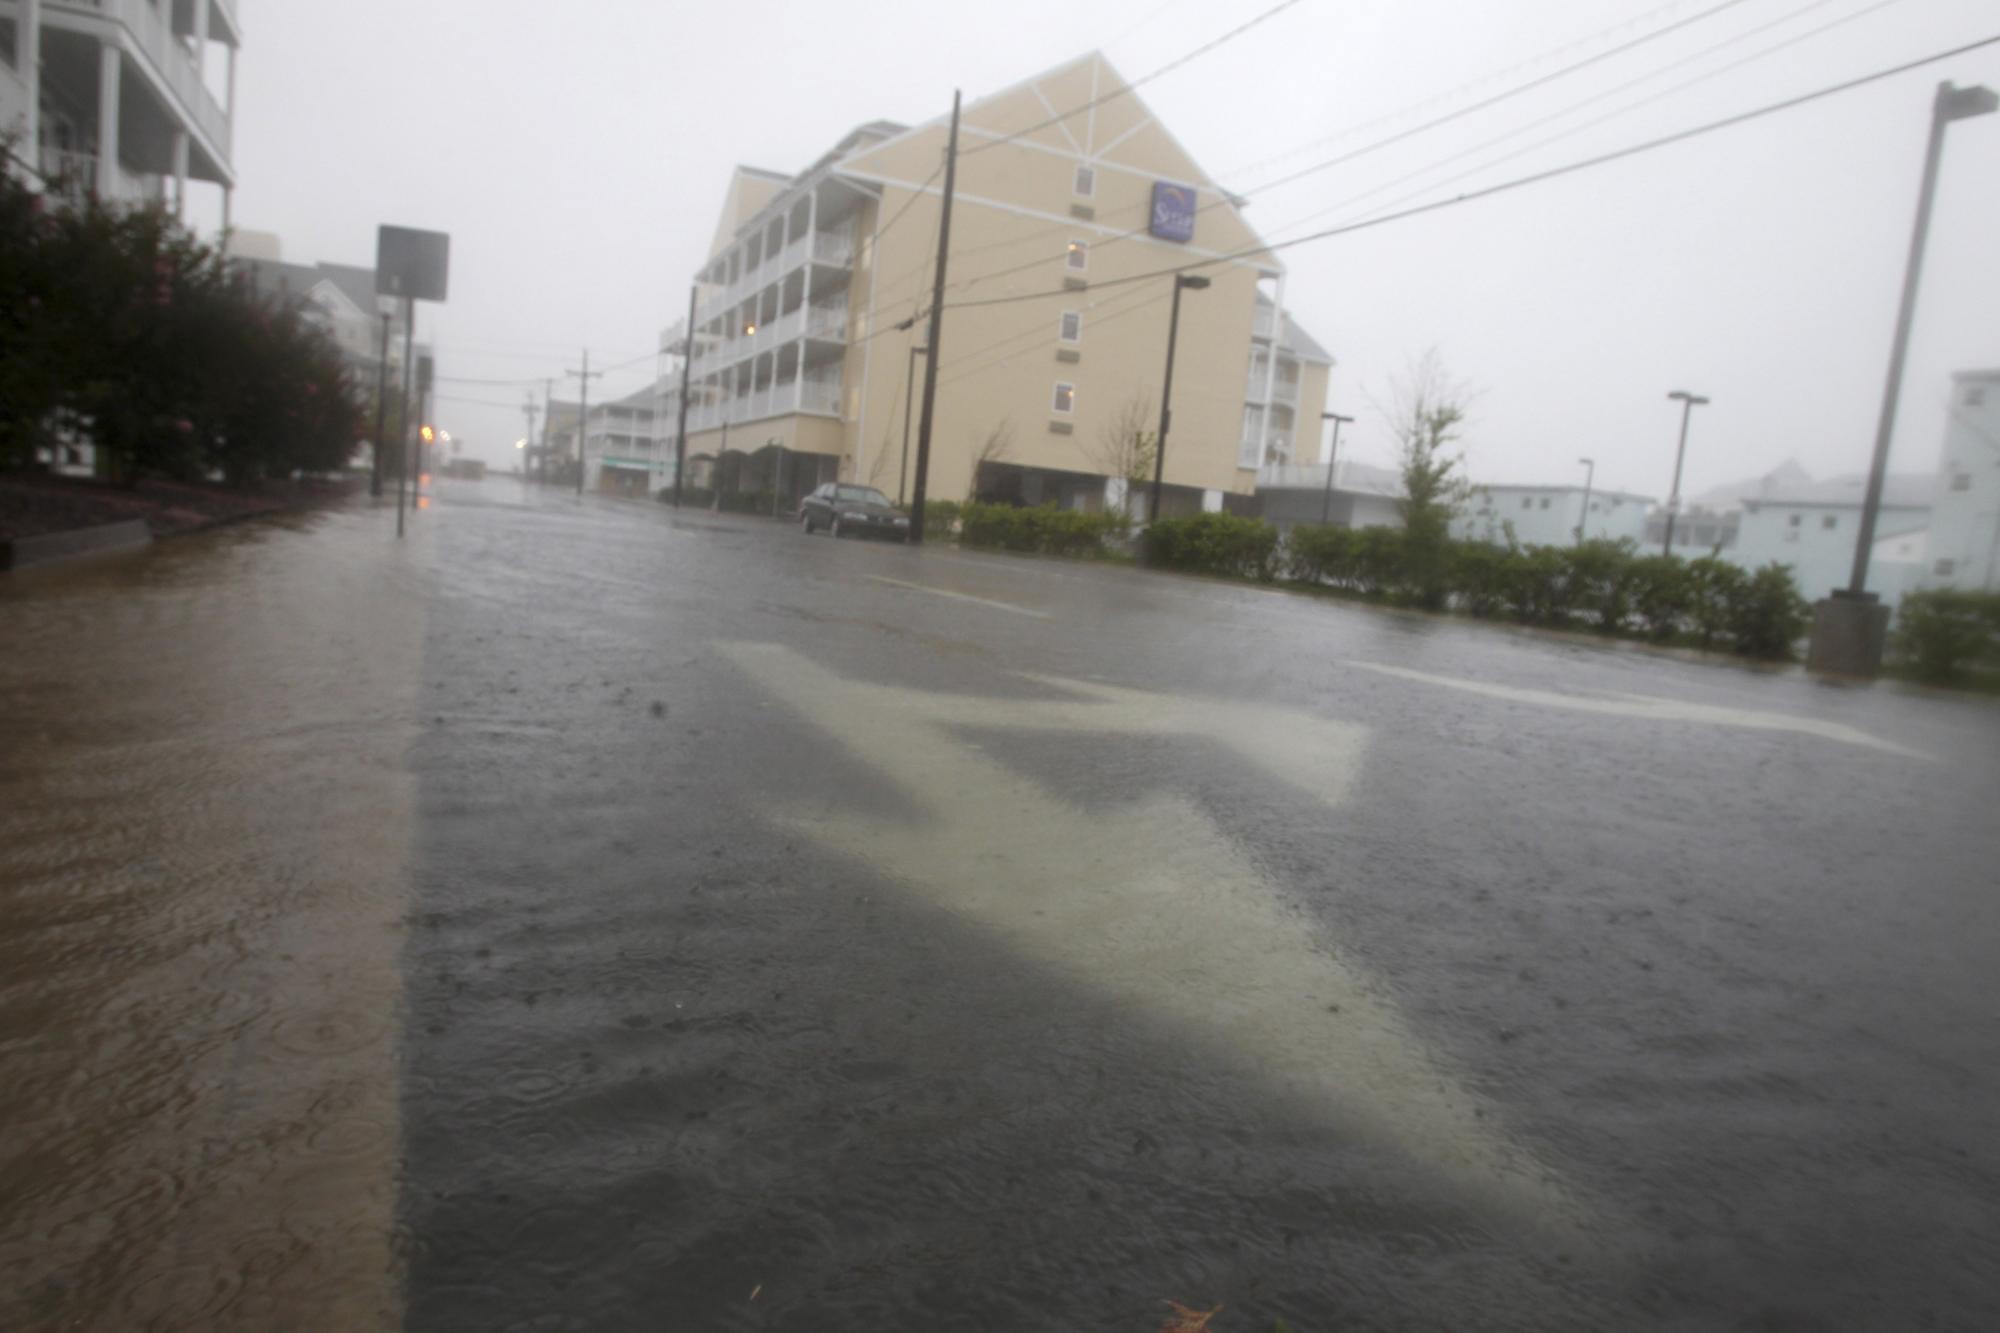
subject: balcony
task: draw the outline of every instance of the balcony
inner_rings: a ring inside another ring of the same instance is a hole
[[[1275,325],[1275,313],[1270,307],[1260,306],[1254,313],[1252,335],[1254,339],[1268,341],[1272,338]]]
[[[226,161],[232,155],[232,129],[230,115],[204,85],[195,59],[157,8],[147,0],[45,0],[43,21],[59,23],[65,15],[109,19],[123,26],[136,49],[193,123]],[[235,32],[234,8],[224,5],[223,11],[228,31]]]
[[[1272,402],[1295,407],[1299,400],[1299,383],[1296,378],[1287,381],[1281,373],[1272,385]]]
[[[805,324],[805,337],[844,342],[848,335],[849,310],[846,300],[822,304],[816,304],[809,307]]]

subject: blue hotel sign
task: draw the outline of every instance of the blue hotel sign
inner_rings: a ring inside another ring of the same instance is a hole
[[[1153,237],[1184,244],[1192,240],[1197,203],[1197,190],[1193,187],[1159,181],[1154,184],[1149,231]]]

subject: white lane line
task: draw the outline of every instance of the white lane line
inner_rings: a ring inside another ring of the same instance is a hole
[[[1592,698],[1438,675],[1388,665],[1350,660],[1345,665],[1402,678],[1504,700],[1606,715],[1799,733],[1916,759],[1929,761],[1933,756],[1872,735],[1845,724],[1787,714],[1732,708],[1622,692],[1608,697]]]
[[[1005,602],[896,579],[873,575],[867,576],[871,581],[891,586],[929,593],[934,595],[977,604],[1018,614],[1043,619],[1049,618],[1045,612]]]

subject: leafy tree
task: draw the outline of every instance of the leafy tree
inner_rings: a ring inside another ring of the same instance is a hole
[[[1392,381],[1391,427],[1399,443],[1404,496],[1399,503],[1404,523],[1404,593],[1415,605],[1441,610],[1448,597],[1448,552],[1450,521],[1469,490],[1462,474],[1463,456],[1453,449],[1461,437],[1471,397],[1470,388],[1448,375],[1438,351],[1433,347]]]

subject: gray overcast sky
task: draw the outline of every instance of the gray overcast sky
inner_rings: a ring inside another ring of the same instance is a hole
[[[236,136],[238,225],[280,233],[288,260],[371,263],[375,225],[387,221],[453,233],[452,301],[421,316],[447,377],[504,380],[559,375],[588,343],[595,365],[628,363],[595,392],[628,393],[649,379],[658,330],[681,315],[734,162],[798,171],[863,120],[918,121],[947,111],[954,85],[974,99],[1096,46],[1130,79],[1151,72],[1268,7],[1272,0],[1015,0],[993,9],[914,0],[692,4],[642,0],[345,0],[337,5],[241,0],[246,35]],[[1430,345],[1479,393],[1465,443],[1472,476],[1487,481],[1575,481],[1579,454],[1598,458],[1598,484],[1664,497],[1678,417],[1665,392],[1685,386],[1715,399],[1697,415],[1684,490],[1690,493],[1797,458],[1818,477],[1863,468],[1872,439],[1935,82],[2000,86],[2000,45],[1804,108],[1515,194],[1289,250],[1289,304],[1338,359],[1329,406],[1359,416],[1351,456],[1388,463],[1394,448],[1379,411],[1390,375]],[[2000,32],[1991,0],[1739,0],[1673,34],[1492,109],[1255,197],[1247,216],[1269,240],[1364,215],[1406,195],[1433,199],[1603,151]],[[1307,0],[1149,86],[1140,94],[1210,173],[1237,191],[1376,140],[1719,4],[1722,0]],[[2000,363],[2000,115],[1956,124],[1950,135],[1893,467],[1927,472],[1936,465],[1950,371]],[[456,385],[439,418],[494,463],[510,459],[526,385]],[[1607,113],[1739,60],[1745,64],[1592,126]]]

